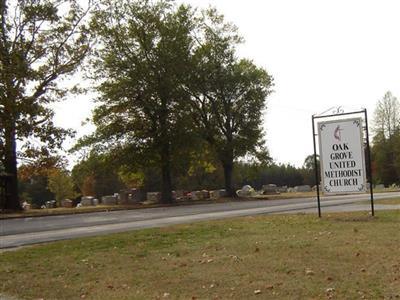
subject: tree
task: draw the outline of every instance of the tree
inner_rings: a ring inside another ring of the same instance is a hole
[[[396,97],[395,98],[389,90],[385,94],[382,100],[378,101],[376,108],[374,112],[374,130],[375,136],[379,135],[383,138],[387,139],[396,134],[397,134],[400,128],[400,104]]]
[[[308,185],[313,186],[316,184],[315,170],[315,161],[314,154],[311,154],[306,157],[302,168],[301,171],[303,178],[303,183]],[[320,180],[320,171],[321,173],[320,166],[319,155],[317,155],[317,165],[318,177]]]
[[[58,169],[54,169],[49,172],[48,188],[55,196],[58,206],[61,206],[61,201],[70,198],[74,198],[76,194],[74,188],[73,182],[71,177],[66,170]]]
[[[237,59],[235,51],[236,45],[241,42],[235,27],[225,22],[223,18],[214,9],[206,11],[201,22],[197,40],[199,44],[192,58],[193,69],[192,76],[188,83],[187,92],[191,95],[192,115],[201,134],[215,151],[224,169],[225,185],[226,190],[231,196],[235,195],[232,180],[232,176],[235,159],[251,154],[264,161],[268,161],[269,157],[264,146],[262,124],[262,118],[266,105],[266,98],[271,92],[272,78],[265,70],[254,65],[252,61],[245,59]]]
[[[72,170],[72,177],[75,184],[83,196],[94,196],[100,199],[101,196],[114,194],[124,187],[124,186],[119,177],[118,168],[105,154],[99,154],[95,152],[91,152],[90,154],[75,165]]]
[[[187,74],[188,60],[192,39],[190,35],[192,23],[191,12],[189,8],[183,5],[176,7],[169,1],[158,1],[154,3],[147,0],[132,1],[124,0],[115,1],[107,0],[103,2],[104,7],[96,13],[92,27],[99,39],[100,43],[93,59],[93,69],[92,78],[99,83],[96,88],[99,93],[98,106],[94,112],[93,122],[97,127],[95,134],[81,141],[81,145],[100,145],[103,151],[110,152],[118,159],[120,164],[130,168],[130,172],[138,172],[149,166],[155,166],[160,170],[162,181],[162,202],[172,202],[172,185],[171,172],[174,159],[179,159],[182,149],[189,144],[191,130],[189,124],[190,119],[185,109],[186,95],[181,87],[182,77]]]
[[[28,141],[33,138],[42,143],[43,147],[34,147],[32,143],[27,142],[19,147],[29,154],[37,155],[38,151],[50,151],[61,146],[64,136],[72,132],[54,126],[52,119],[54,113],[49,104],[62,98],[66,91],[57,84],[64,75],[71,74],[80,64],[89,50],[89,38],[86,28],[83,23],[90,6],[85,10],[74,0],[32,0],[16,1],[0,0],[0,157],[6,172],[12,176],[10,187],[11,196],[5,203],[5,209],[21,209],[18,197],[17,168],[17,141]]]
[[[400,183],[400,105],[396,97],[394,97],[389,91],[384,95],[383,99],[378,102],[374,114],[374,132],[372,152],[372,157],[375,174],[377,181],[387,185],[394,183]]]
[[[18,171],[19,191],[20,199],[30,203],[36,207],[40,207],[48,201],[54,198],[53,194],[48,189],[48,184],[49,174],[55,169],[65,169],[67,162],[63,157],[57,155],[53,156],[44,155],[46,156],[40,156],[33,160],[25,161],[25,163],[18,167]]]

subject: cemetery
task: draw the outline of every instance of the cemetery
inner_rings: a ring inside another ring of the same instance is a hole
[[[262,189],[257,191],[249,185],[245,185],[240,189],[236,191],[237,198],[229,198],[225,189],[213,190],[206,190],[186,191],[180,190],[172,192],[174,203],[198,203],[202,201],[208,201],[210,202],[223,199],[227,200],[232,199],[240,200],[263,199],[267,200],[274,197],[268,197],[268,195],[279,195],[282,193],[304,193],[311,192],[312,188],[307,185],[288,188],[287,186],[279,187],[274,184],[262,185]],[[63,199],[58,206],[56,200],[47,201],[40,209],[70,208],[94,207],[99,206],[111,206],[148,205],[161,204],[161,192],[146,192],[136,189],[126,189],[112,195],[102,196],[99,200],[93,196],[82,196],[75,200]],[[32,210],[31,205],[25,202],[23,205],[24,210]]]

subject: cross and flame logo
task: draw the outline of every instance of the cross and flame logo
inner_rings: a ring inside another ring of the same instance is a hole
[[[338,125],[335,130],[334,133],[334,138],[339,141],[341,141],[341,131],[344,130],[340,128],[340,125]]]

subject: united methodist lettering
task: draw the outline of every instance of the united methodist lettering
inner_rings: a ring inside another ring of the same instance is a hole
[[[318,130],[321,164],[322,191],[326,194],[336,194],[366,192],[365,165],[362,132],[362,118],[354,118],[348,119],[322,122],[318,123]]]

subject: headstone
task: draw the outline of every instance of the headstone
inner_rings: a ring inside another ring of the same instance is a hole
[[[312,191],[317,191],[317,185],[315,185],[312,187]],[[318,185],[319,190],[321,191],[321,187],[322,186]]]
[[[255,194],[255,192],[253,188],[249,185],[246,185],[242,187],[242,189],[236,191],[237,196],[242,197],[250,197]]]
[[[308,185],[300,185],[302,186],[297,186],[293,189],[295,189],[295,192],[310,192],[312,191],[310,186]]]
[[[218,190],[214,190],[209,192],[210,194],[210,198],[213,199],[218,199],[222,197],[226,197],[227,195],[226,191],[225,189],[222,189]]]
[[[116,205],[117,203],[117,197],[115,196],[103,196],[101,199],[102,204],[105,205]]]
[[[172,196],[175,201],[180,201],[185,200],[184,193],[184,191],[182,190],[178,190],[176,191],[172,191]]]
[[[45,204],[46,208],[50,209],[51,208],[56,208],[56,201],[54,200],[49,200],[51,201],[46,201]]]
[[[128,203],[129,193],[128,194],[127,190],[121,190],[119,194],[118,204],[126,204]]]
[[[93,201],[94,197],[92,196],[84,196],[81,198],[81,202],[80,202],[82,206],[93,206]]]
[[[119,197],[118,204],[133,204],[141,202],[146,200],[146,193],[141,190],[137,189],[128,189],[126,190],[121,190],[119,194]]]
[[[249,185],[244,185],[241,190],[244,192],[250,192],[255,190]]]
[[[183,199],[187,201],[192,199],[192,192],[188,191],[183,191]]]
[[[31,208],[31,204],[30,204],[25,201],[22,203],[22,208],[25,210],[30,210]]]
[[[203,199],[209,199],[210,197],[210,192],[206,190],[202,190],[201,193],[202,191],[202,195]]]
[[[139,189],[131,189],[131,191],[128,197],[128,202],[129,204],[133,204],[141,202],[146,200],[146,193],[143,191]]]
[[[219,192],[220,197],[227,197],[228,195],[226,190],[224,189],[220,189]]]
[[[377,190],[381,190],[385,188],[384,184],[377,184],[377,186],[376,184],[374,188]]]
[[[278,192],[281,193],[287,193],[288,191],[288,187],[286,186],[281,186],[283,187],[278,187]]]
[[[148,192],[146,195],[147,202],[155,203],[159,203],[161,199],[161,193],[159,192]]]
[[[276,194],[278,193],[278,189],[277,185],[273,184],[269,184],[267,185],[263,185],[262,188],[263,194]]]
[[[196,200],[195,201],[199,200],[203,200],[203,195],[202,191],[194,191],[190,194],[192,194],[192,200]]]
[[[73,201],[69,199],[65,199],[61,201],[61,206],[64,208],[72,208],[73,206]]]

